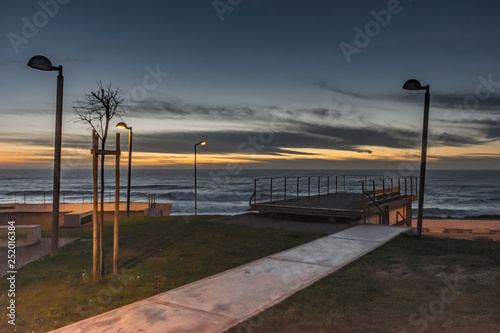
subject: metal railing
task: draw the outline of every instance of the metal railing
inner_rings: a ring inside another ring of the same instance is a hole
[[[39,194],[34,194],[31,192],[17,192],[13,194],[13,201],[5,202],[3,203],[8,204],[52,204],[52,192],[46,192]],[[61,192],[61,203],[93,203],[93,194],[92,192],[77,194]],[[104,202],[114,202],[115,198],[115,192],[104,192]],[[146,201],[150,203],[155,203],[155,193],[140,193],[146,195]],[[122,194],[119,196],[122,197]]]
[[[285,200],[307,196],[319,195],[323,194],[338,193],[340,187],[342,192],[346,192],[346,176],[330,175],[317,175],[313,176],[279,177],[254,178],[254,190],[249,200],[249,204],[255,203],[265,200],[272,202],[278,200]],[[260,188],[261,193],[267,192],[263,195],[258,199],[257,197]],[[340,177],[341,182],[338,181]]]
[[[394,201],[406,198],[418,196],[417,185],[418,181],[418,177],[406,177],[404,178],[382,178],[377,180],[373,179],[368,179],[361,181],[363,197],[363,214],[366,223],[366,219],[371,213],[372,205],[379,211],[385,224],[389,224],[388,212],[380,207]],[[404,219],[401,213],[398,211],[397,213]],[[404,185],[404,192],[400,191]],[[376,185],[377,181],[382,187]],[[396,186],[395,185],[395,180],[397,181]],[[371,191],[367,189],[371,187]]]

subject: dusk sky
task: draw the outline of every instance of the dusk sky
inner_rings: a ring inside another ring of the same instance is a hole
[[[34,1],[4,0],[1,5],[0,110],[2,129],[0,133],[0,168],[52,167],[53,155],[57,72],[36,71],[26,65],[31,56],[44,55],[56,66],[64,66],[63,168],[90,167],[91,133],[86,125],[75,122],[74,102],[97,88],[96,80],[120,88],[126,100],[124,121],[134,129],[134,165],[176,168],[191,167],[194,143],[206,139],[208,145],[198,148],[198,166],[205,168],[223,168],[233,163],[249,168],[393,169],[419,167],[424,99],[424,91],[404,91],[401,86],[407,79],[416,79],[431,89],[430,115],[429,167],[436,169],[500,169],[500,2],[496,0],[455,1],[395,0],[370,1],[292,0],[214,0],[118,1],[48,0]],[[119,119],[113,119],[108,148],[114,147],[115,126]],[[127,132],[122,132],[123,156],[126,160]]]

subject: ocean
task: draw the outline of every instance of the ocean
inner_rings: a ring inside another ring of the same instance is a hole
[[[197,184],[197,202],[198,214],[236,214],[245,213],[249,207],[249,200],[253,192],[255,178],[259,178],[258,185],[259,200],[265,200],[269,193],[269,180],[264,177],[289,177],[287,195],[296,195],[296,177],[301,176],[299,188],[300,195],[307,195],[308,190],[317,195],[317,177],[312,177],[309,185],[307,176],[330,175],[330,192],[335,190],[335,175],[337,175],[337,190],[344,190],[344,175],[347,179],[346,191],[354,190],[361,185],[356,180],[368,178],[379,179],[389,176],[398,176],[398,171],[369,170],[212,170],[198,169]],[[424,218],[457,218],[500,217],[500,171],[463,171],[427,170],[424,211]],[[132,169],[131,201],[148,201],[148,195],[154,195],[156,202],[173,203],[173,214],[194,214],[194,170],[145,169]],[[5,169],[0,171],[0,203],[50,203],[52,199],[52,170],[40,169],[33,170],[21,169],[15,170]],[[85,169],[63,169],[61,181],[61,202],[92,202],[92,171]],[[105,171],[106,179],[105,201],[114,201],[114,169]],[[121,201],[126,201],[127,169],[121,169]],[[274,199],[283,198],[283,180],[276,179],[273,185]],[[326,177],[322,177],[319,193],[326,193]],[[413,216],[416,217],[417,202],[413,203]],[[419,176],[418,172],[410,176]]]

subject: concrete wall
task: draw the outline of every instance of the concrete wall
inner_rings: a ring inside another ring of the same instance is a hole
[[[35,212],[39,213],[44,212],[52,213],[52,203],[47,204],[0,204],[0,213],[14,213],[12,212],[21,213]],[[68,213],[69,212],[83,210],[93,210],[93,203],[61,203],[59,208],[60,212]],[[130,202],[130,211],[143,211],[148,208],[149,208],[149,204],[145,202]],[[115,202],[105,202],[104,205],[104,211],[114,211],[115,207]],[[119,207],[119,211],[126,211],[126,202],[120,202]]]
[[[450,219],[424,219],[422,223],[422,229],[431,228],[443,228],[446,230],[463,230],[484,229],[488,229],[492,231],[500,231],[500,221],[496,220],[472,220]],[[417,224],[417,220],[413,218],[412,223],[412,227],[416,228]]]
[[[0,225],[6,225],[8,221],[16,221],[16,224],[21,224],[32,225],[36,224],[41,225],[43,230],[50,230],[52,223],[52,204],[0,204]],[[63,228],[65,214],[73,211],[88,210],[92,210],[94,206],[90,203],[71,204],[60,204],[59,226]],[[130,211],[130,216],[146,216],[146,211],[149,207],[148,203],[135,202],[131,202]],[[172,204],[168,203],[156,203],[157,214],[152,216],[166,216],[170,215],[172,208]],[[104,204],[104,221],[112,221],[114,218],[114,202]],[[126,203],[121,201],[119,216],[126,217]],[[90,222],[85,225],[91,225]]]

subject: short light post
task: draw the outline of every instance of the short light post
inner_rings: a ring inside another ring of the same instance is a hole
[[[128,151],[128,170],[127,191],[127,217],[131,216],[130,215],[130,205],[131,183],[131,171],[132,149],[132,127],[128,127],[124,122],[120,122],[115,126],[118,128],[123,129],[127,129],[129,130]]]
[[[425,90],[424,118],[423,122],[422,145],[421,159],[420,174],[419,195],[418,206],[417,229],[418,236],[421,236],[422,230],[424,195],[425,186],[426,166],[427,147],[428,135],[429,109],[430,96],[429,89],[429,85],[423,86],[420,83],[420,82],[414,79],[410,79],[403,84],[403,89],[408,90]]]
[[[63,66],[53,66],[50,60],[43,56],[37,55],[30,59],[27,65],[32,68],[45,71],[58,71],[57,82],[56,111],[56,121],[55,136],[54,157],[53,184],[53,196],[52,219],[51,252],[52,257],[58,254],[58,237],[59,215],[60,193],[60,181],[61,159],[62,127],[63,103],[63,87],[64,83],[63,70]]]
[[[197,215],[197,173],[196,154],[197,150],[196,149],[198,145],[206,145],[206,141],[202,141],[194,145],[194,199],[195,211],[195,215]]]

